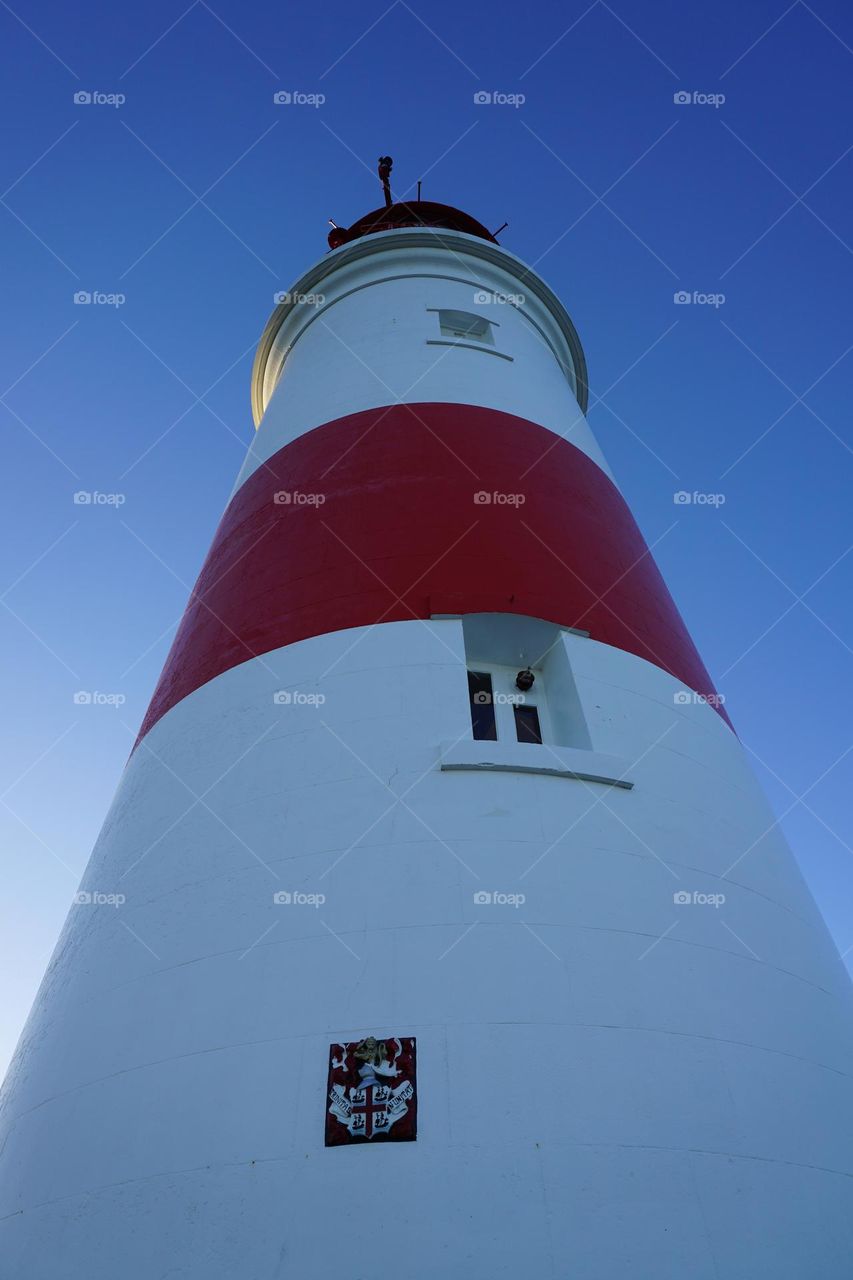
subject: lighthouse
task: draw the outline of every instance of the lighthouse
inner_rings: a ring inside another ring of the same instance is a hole
[[[853,1249],[853,1004],[848,976],[682,619],[588,424],[585,352],[567,310],[546,282],[471,215],[439,202],[393,200],[390,157],[381,158],[384,205],[329,236],[329,249],[280,298],[259,343],[250,386],[256,429],[10,1069],[0,1114],[0,1275],[5,1280],[314,1280],[326,1276],[567,1280],[848,1280]]]

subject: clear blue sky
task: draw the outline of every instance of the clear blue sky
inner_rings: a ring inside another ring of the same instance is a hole
[[[0,213],[6,305],[0,349],[4,454],[2,617],[2,901],[0,922],[0,1070],[10,1054],[104,816],[180,615],[252,433],[248,388],[252,354],[274,297],[324,252],[328,217],[345,224],[380,203],[375,157],[390,152],[399,195],[423,176],[425,196],[461,206],[491,227],[510,221],[501,243],[537,267],[566,303],[586,346],[593,396],[591,422],[649,542],[733,717],[800,861],[842,951],[853,946],[851,631],[853,284],[853,11],[837,0],[722,0],[714,5],[555,0],[525,7],[498,0],[294,4],[151,0],[139,5],[48,0],[38,6],[0,5],[5,136]],[[724,494],[724,506],[674,505],[674,491]],[[74,305],[75,290],[126,295],[124,305]],[[276,90],[326,95],[322,106],[273,104]],[[723,305],[674,305],[674,291],[725,294]],[[75,491],[123,494],[123,505],[74,505]],[[124,705],[74,705],[77,690],[122,695]],[[523,106],[474,103],[477,91],[526,95]],[[73,102],[77,92],[126,95],[123,105]],[[673,103],[675,92],[725,95],[724,103]]]

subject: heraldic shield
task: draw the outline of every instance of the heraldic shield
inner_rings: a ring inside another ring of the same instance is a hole
[[[416,1042],[414,1038],[391,1038],[381,1042],[371,1036],[357,1042],[331,1045],[328,1079],[325,1146],[334,1146],[370,1142],[409,1141],[416,1139],[417,1100],[416,1087]]]

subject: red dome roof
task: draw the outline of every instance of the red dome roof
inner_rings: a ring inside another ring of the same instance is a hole
[[[466,213],[447,205],[429,201],[396,202],[388,206],[384,206],[365,215],[348,228],[336,227],[329,233],[329,244],[333,249],[369,234],[410,227],[424,227],[462,232],[495,243],[496,239],[483,225]]]

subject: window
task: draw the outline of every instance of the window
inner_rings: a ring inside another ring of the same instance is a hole
[[[528,705],[514,704],[513,708],[515,721],[516,735],[519,742],[541,744],[542,738],[538,711],[536,705]]]
[[[474,740],[497,740],[497,732],[491,675],[489,673],[468,670],[468,679],[470,706]]]
[[[587,633],[575,633],[543,620],[523,615],[495,613],[479,613],[462,616],[465,663],[467,671],[489,677],[494,720],[491,738],[509,747],[518,743],[550,745],[592,750],[592,742],[572,667],[573,652],[587,637]],[[526,671],[529,663],[533,684],[519,689],[517,682],[519,672]],[[522,756],[535,755],[524,750]]]
[[[439,309],[438,313],[441,335],[446,337],[466,340],[494,345],[494,339],[491,322],[483,317],[463,311],[447,309]]]
[[[541,673],[537,675],[533,692],[520,691],[516,683],[519,668],[479,662],[467,671],[470,708],[474,740],[482,740],[539,744],[550,740],[550,722],[544,696]]]

